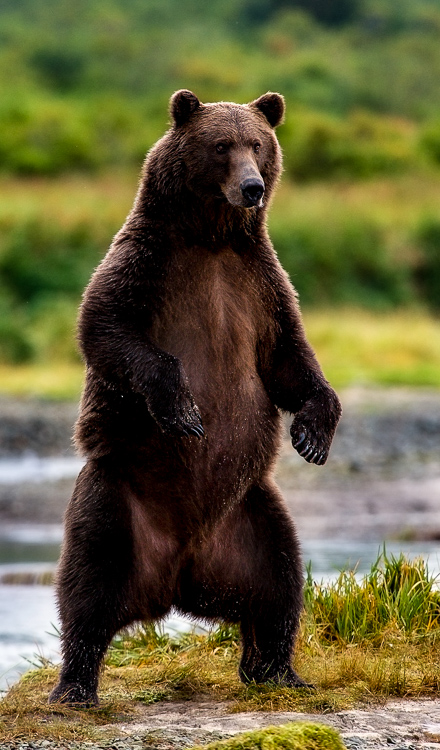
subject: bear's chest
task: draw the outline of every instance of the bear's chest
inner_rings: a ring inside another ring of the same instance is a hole
[[[217,254],[201,249],[177,256],[168,273],[168,278],[164,288],[163,301],[154,321],[151,333],[154,341],[158,346],[181,359],[193,390],[202,396],[207,390],[211,393],[229,388],[245,387],[255,379],[257,342],[269,323],[262,301],[258,281],[239,256],[228,248]]]

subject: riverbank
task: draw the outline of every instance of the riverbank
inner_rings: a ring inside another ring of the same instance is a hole
[[[277,470],[277,479],[296,522],[301,539],[361,539],[381,542],[385,539],[439,540],[440,534],[440,391],[402,388],[356,388],[341,392],[344,413],[336,434],[328,463],[322,468],[305,463],[291,447],[287,427]],[[3,397],[0,401],[0,522],[60,523],[81,463],[75,456],[70,438],[77,412],[77,404],[11,400]],[[29,466],[34,460],[35,474],[25,475],[23,460]],[[55,471],[64,462],[64,474]],[[15,480],[10,466],[15,463]]]
[[[439,680],[437,664],[438,644],[438,593],[422,562],[394,559],[389,555],[372,563],[370,574],[361,581],[349,573],[332,583],[314,585],[308,578],[305,597],[307,603],[294,665],[300,674],[317,686],[315,691],[241,685],[237,677],[240,646],[236,628],[222,628],[208,635],[186,634],[176,638],[145,628],[131,634],[121,633],[109,650],[100,684],[101,708],[85,711],[47,705],[47,697],[57,678],[56,669],[44,663],[44,668],[30,673],[10,691],[0,707],[0,749],[28,750],[43,747],[71,750],[89,747],[129,750],[148,748],[174,750],[231,736],[246,729],[306,720],[327,724],[339,730],[349,750],[376,750],[392,746],[401,750],[429,749],[439,737],[440,721]]]

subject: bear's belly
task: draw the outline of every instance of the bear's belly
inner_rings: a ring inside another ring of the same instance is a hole
[[[216,492],[223,486],[228,494],[258,480],[272,463],[278,447],[280,420],[278,411],[269,398],[257,369],[257,345],[271,324],[263,305],[258,285],[244,266],[241,257],[227,248],[217,255],[200,247],[195,263],[192,250],[188,258],[180,256],[181,266],[172,271],[174,282],[172,296],[166,296],[149,333],[156,346],[175,356],[182,362],[195,401],[201,413],[205,436],[203,440],[192,439],[181,440],[181,451],[185,454],[183,472],[188,471],[201,492]]]
[[[272,463],[279,446],[280,418],[278,410],[272,403],[257,371],[254,338],[248,328],[246,337],[234,330],[227,335],[224,330],[216,330],[215,335],[191,337],[189,330],[159,342],[162,347],[181,360],[195,401],[201,413],[205,436],[202,440],[193,439],[182,441],[185,445],[185,469],[189,467],[195,491],[208,495],[212,492],[219,498],[219,493],[225,496],[222,502],[232,495],[240,494],[261,477]]]
[[[238,384],[229,382],[229,391],[220,394],[217,389],[194,387],[191,369],[187,367],[189,382],[201,413],[205,433],[203,438],[164,436],[147,442],[137,476],[141,488],[142,502],[148,515],[156,510],[167,517],[170,528],[177,524],[176,534],[193,533],[202,524],[205,529],[216,523],[245,497],[248,491],[271,473],[280,444],[281,420],[279,412],[270,402],[259,378],[244,379]]]

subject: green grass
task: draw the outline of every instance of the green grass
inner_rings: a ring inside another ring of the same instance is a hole
[[[79,400],[84,376],[84,369],[81,364],[70,362],[49,361],[44,363],[20,365],[0,364],[0,393],[13,397],[35,397],[53,400]]]
[[[410,562],[403,554],[398,557],[388,556],[385,549],[372,567],[369,573],[359,580],[355,570],[342,571],[334,584],[314,583],[310,567],[308,568],[305,592],[306,611],[309,617],[309,626],[319,641],[331,643],[336,642],[346,645],[356,643],[368,643],[379,646],[396,638],[410,639],[438,639],[440,632],[440,594],[435,581],[429,574],[425,563],[421,558]]]
[[[418,309],[406,309],[381,313],[358,309],[345,308],[325,310],[305,310],[304,317],[306,331],[326,376],[335,387],[340,388],[358,384],[392,386],[440,387],[440,318]]]
[[[109,650],[100,685],[101,708],[86,710],[74,710],[65,706],[47,706],[47,697],[57,678],[57,669],[45,663],[42,668],[25,674],[0,704],[0,742],[16,741],[20,738],[82,739],[102,736],[103,728],[111,723],[113,735],[118,723],[139,715],[142,706],[163,701],[220,701],[228,705],[231,711],[291,711],[317,714],[382,703],[393,697],[438,697],[440,689],[440,679],[437,666],[440,635],[440,593],[423,562],[388,556],[384,550],[367,575],[360,580],[350,571],[343,572],[333,584],[314,583],[309,570],[305,595],[306,604],[294,666],[304,678],[316,686],[315,690],[281,688],[275,685],[242,685],[237,676],[240,647],[238,628],[224,625],[205,635],[191,633],[171,637],[150,625],[141,626],[135,632],[119,634]]]

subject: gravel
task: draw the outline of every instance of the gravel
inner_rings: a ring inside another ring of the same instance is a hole
[[[80,750],[84,748],[96,748],[120,750],[156,750],[178,750],[227,738],[245,731],[297,721],[308,721],[329,725],[339,731],[348,750],[438,750],[440,735],[440,700],[391,700],[387,705],[365,710],[353,710],[323,715],[286,712],[274,713],[230,713],[226,705],[218,703],[190,701],[183,703],[161,703],[143,707],[134,721],[130,723],[107,726],[102,728],[103,735],[111,730],[116,736],[112,739],[104,738],[90,742],[61,742],[46,740],[0,744],[0,750],[28,750],[40,748],[51,750]]]

